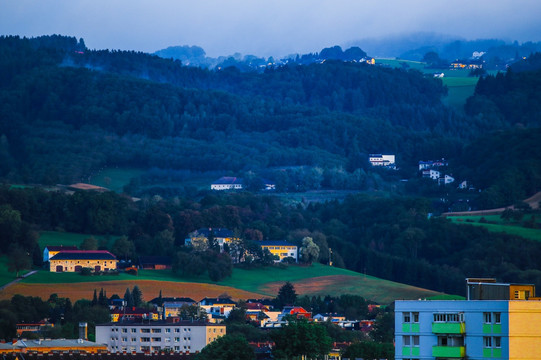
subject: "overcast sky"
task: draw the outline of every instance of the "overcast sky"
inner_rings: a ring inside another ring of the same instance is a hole
[[[489,38],[524,41],[541,41],[541,0],[371,0],[336,0],[332,1],[310,0],[141,0],[0,0],[0,35],[33,36],[59,34],[84,38],[87,47],[94,49],[118,49],[150,52],[176,45],[197,45],[203,47],[209,56],[228,55],[236,52],[263,56],[313,52],[334,44],[343,45],[359,39],[389,36],[414,32],[436,32],[470,39]]]

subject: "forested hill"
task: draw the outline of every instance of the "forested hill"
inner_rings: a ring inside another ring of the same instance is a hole
[[[76,181],[95,168],[104,165],[151,165],[163,168],[202,170],[244,170],[277,166],[302,165],[341,168],[351,171],[366,166],[366,154],[374,152],[394,152],[405,162],[457,153],[465,139],[474,136],[484,128],[482,123],[463,126],[465,120],[446,109],[439,100],[446,90],[438,80],[424,78],[420,73],[376,67],[364,64],[333,61],[303,66],[288,66],[268,70],[262,74],[242,72],[232,68],[214,71],[182,66],[180,62],[136,52],[87,50],[82,40],[58,36],[30,39],[0,37],[0,156],[2,160],[0,175],[14,181],[51,183]]]

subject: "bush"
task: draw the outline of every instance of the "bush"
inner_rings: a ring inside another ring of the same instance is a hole
[[[84,269],[83,267],[80,273],[82,276],[91,276],[92,274],[93,269],[91,268],[90,268],[85,267]]]

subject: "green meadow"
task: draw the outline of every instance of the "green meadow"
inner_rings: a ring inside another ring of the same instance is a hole
[[[485,227],[488,231],[505,233],[520,236],[524,238],[537,241],[541,241],[541,229],[524,228],[521,224],[512,222],[507,222],[500,217],[500,215],[489,215],[485,216],[449,216],[448,218],[454,223],[465,224]],[[523,222],[531,219],[531,215],[527,215],[520,221]],[[479,222],[481,218],[483,218],[488,222]],[[540,225],[540,219],[538,219],[536,224]]]
[[[122,193],[124,186],[128,184],[132,178],[136,178],[146,171],[141,169],[131,168],[120,168],[116,167],[114,168],[106,168],[100,171],[96,174],[91,176],[89,183],[93,185],[100,186],[111,190],[118,193]]]

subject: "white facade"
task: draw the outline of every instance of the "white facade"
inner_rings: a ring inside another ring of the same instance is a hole
[[[177,322],[153,321],[149,322],[136,322],[113,323],[96,325],[96,343],[107,345],[109,352],[123,352],[150,353],[162,351],[169,351],[177,353],[193,353],[198,352],[208,344],[220,337],[226,334],[226,325],[212,324],[200,322],[184,321]]]
[[[395,155],[390,155],[374,154],[370,154],[369,157],[369,162],[374,166],[394,166],[395,164]]]

